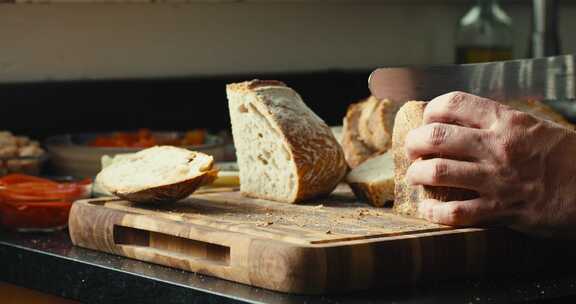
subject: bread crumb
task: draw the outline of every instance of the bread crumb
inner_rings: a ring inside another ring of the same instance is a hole
[[[258,222],[256,225],[260,227],[265,227],[269,226],[273,224],[273,222],[269,221],[265,222]]]

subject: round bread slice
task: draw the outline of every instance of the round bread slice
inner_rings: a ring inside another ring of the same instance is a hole
[[[372,205],[378,207],[383,207],[386,203],[394,200],[394,177],[395,175],[393,157],[391,152],[387,152],[383,154],[367,160],[351,171],[346,177],[346,181],[350,186],[357,197],[368,202]]]
[[[392,132],[395,115],[403,103],[401,102],[393,102],[387,99],[379,100],[375,96],[370,96],[367,100],[363,102],[362,112],[358,121],[358,130],[359,138],[370,148],[375,151],[371,156],[377,155],[389,150],[392,140]]]
[[[98,174],[97,179],[103,188],[116,196],[133,202],[144,203],[156,203],[177,201],[187,197],[201,186],[212,183],[217,176],[218,170],[213,168],[213,157],[206,154],[172,146],[156,146],[125,157],[121,161],[115,162],[105,168]]]
[[[342,144],[346,159],[350,167],[354,168],[369,159],[388,151],[391,146],[394,117],[401,106],[404,102],[395,102],[386,99],[380,100],[373,96],[371,96],[366,99],[357,103],[350,105],[343,122],[343,135]]]
[[[353,104],[348,107],[347,113],[343,121],[342,143],[341,143],[346,160],[350,168],[355,168],[375,153],[375,152],[360,139],[358,127],[360,117],[364,106],[363,102]]]

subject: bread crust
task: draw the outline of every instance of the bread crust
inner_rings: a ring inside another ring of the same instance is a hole
[[[386,151],[391,147],[392,137],[392,132],[395,115],[402,103],[396,103],[386,99],[380,100],[373,96],[372,96],[362,103],[364,104],[358,126],[358,130],[360,138],[366,145],[376,152],[382,153]]]
[[[359,138],[366,146],[375,151],[386,149],[386,139],[382,138],[384,135],[380,127],[381,123],[381,113],[376,113],[379,109],[381,112],[381,103],[373,95],[361,102],[361,111],[357,127]],[[378,124],[380,126],[372,125],[374,124]]]
[[[162,203],[179,201],[189,196],[201,186],[210,184],[217,178],[218,170],[209,170],[193,178],[176,183],[146,189],[135,192],[128,192],[124,193],[116,191],[112,191],[113,194],[119,197],[133,202],[144,203]]]
[[[254,106],[281,138],[286,149],[292,158],[296,175],[296,189],[290,197],[266,197],[259,193],[247,192],[241,189],[244,195],[248,196],[292,203],[331,193],[347,172],[348,168],[340,145],[325,122],[321,119],[305,105],[299,94],[279,81],[252,80],[245,82],[227,85],[229,100],[232,93],[241,93],[254,94]],[[275,100],[269,96],[276,94],[274,90],[280,90],[290,96],[289,102]]]
[[[418,101],[406,102],[400,109],[396,115],[393,132],[392,150],[395,168],[395,176],[394,180],[395,186],[395,199],[393,207],[394,212],[402,215],[411,216],[418,216],[417,211],[417,204],[424,199],[435,199],[440,201],[467,200],[478,196],[475,192],[467,190],[448,187],[439,187],[412,185],[408,184],[405,179],[406,171],[412,162],[407,158],[405,150],[405,138],[410,130],[420,127],[422,124],[424,110],[427,103]]]
[[[549,106],[542,102],[534,100],[532,101],[511,100],[502,103],[513,108],[533,115],[536,117],[554,122],[563,126],[569,129],[574,130],[575,126],[564,118],[562,115],[555,111]]]
[[[364,104],[362,103],[357,103],[349,106],[343,122],[342,147],[344,152],[345,158],[348,164],[351,168],[355,168],[373,155],[375,151],[365,144],[360,138],[358,125]]]
[[[369,159],[385,153],[390,149],[392,142],[392,133],[395,114],[403,103],[399,102],[393,102],[389,100],[378,100],[375,96],[371,96],[362,101],[349,106],[343,125],[343,147],[346,159],[350,167],[354,168]]]
[[[381,207],[385,206],[388,202],[392,202],[394,199],[394,180],[387,180],[382,182],[366,183],[362,183],[350,182],[348,183],[355,195],[362,200],[367,202],[376,207]]]

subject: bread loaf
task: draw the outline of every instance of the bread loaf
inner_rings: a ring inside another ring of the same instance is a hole
[[[299,94],[281,82],[254,80],[240,83],[228,84],[227,90],[233,137],[240,174],[240,190],[244,195],[259,198],[292,203],[331,193],[336,186],[343,178],[348,170],[342,149],[328,126],[311,110],[305,105]]]
[[[405,138],[409,131],[422,126],[423,115],[426,104],[425,102],[411,101],[403,105],[397,113],[394,124],[392,146],[395,170],[395,176],[394,180],[395,186],[395,199],[393,207],[393,211],[399,214],[410,216],[417,216],[417,203],[425,199],[436,199],[441,201],[464,200],[472,199],[478,195],[474,192],[468,190],[446,187],[420,186],[415,186],[408,184],[405,180],[406,172],[411,163],[406,155],[405,146]]]
[[[372,205],[377,207],[381,207],[394,200],[394,167],[392,153],[387,151],[386,153],[372,158],[364,162],[350,172],[346,177],[346,181],[350,186],[357,197],[368,202]]]
[[[346,116],[343,121],[342,145],[347,163],[351,168],[355,168],[375,153],[376,152],[366,145],[360,138],[358,125],[362,113],[363,103],[358,103],[356,104],[352,104],[348,109]]]
[[[393,102],[389,100],[379,100],[372,96],[363,101],[350,106],[344,119],[343,136],[343,147],[347,161],[350,167],[354,168],[370,158],[381,154],[389,150],[391,144],[393,124],[395,115],[402,103]]]
[[[121,198],[135,202],[144,203],[152,203],[176,201],[187,197],[202,185],[207,185],[214,181],[218,171],[213,168],[213,157],[202,153],[190,151],[183,148],[168,146],[155,146],[130,155],[125,156],[105,167],[98,175],[96,179],[103,189]]]
[[[507,105],[517,110],[525,112],[533,115],[536,117],[554,122],[563,126],[570,129],[574,129],[574,125],[568,121],[560,114],[550,107],[542,102],[538,101],[526,101],[515,100],[503,102],[503,104]]]

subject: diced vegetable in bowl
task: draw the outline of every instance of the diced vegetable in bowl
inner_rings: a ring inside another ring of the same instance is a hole
[[[17,136],[8,131],[0,131],[0,176],[12,173],[22,173],[34,175],[40,174],[41,169],[47,158],[46,152],[40,147],[39,143],[25,136]]]

